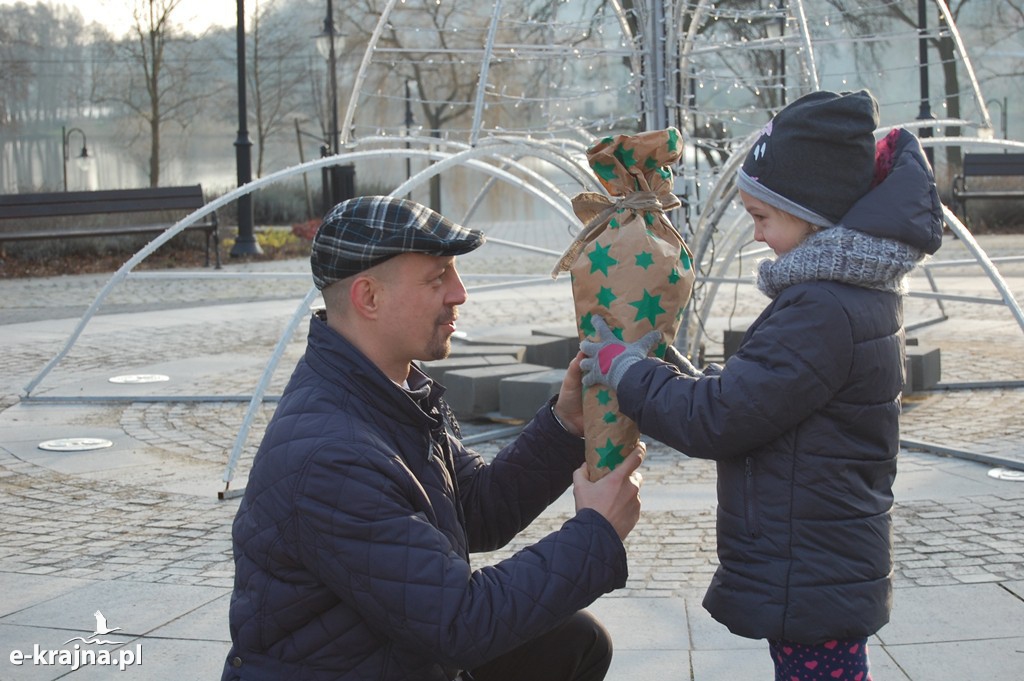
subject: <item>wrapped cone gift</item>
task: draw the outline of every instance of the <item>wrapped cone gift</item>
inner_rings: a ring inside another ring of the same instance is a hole
[[[661,358],[674,340],[695,280],[692,254],[665,213],[682,204],[673,192],[672,166],[682,154],[682,138],[678,130],[671,128],[630,136],[622,135],[603,139],[587,150],[589,164],[610,196],[587,191],[573,198],[573,211],[585,226],[563,255],[552,274],[556,277],[562,271],[570,271],[579,338],[598,339],[591,318],[599,314],[622,341],[633,342],[653,330],[660,331],[662,341],[651,353]],[[614,389],[596,384],[585,390],[583,400],[587,462],[591,479],[596,480],[613,470],[638,443],[640,433],[635,423],[620,413]]]

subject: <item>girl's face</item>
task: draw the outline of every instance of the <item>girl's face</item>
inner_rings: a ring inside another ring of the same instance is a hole
[[[741,190],[739,194],[746,210],[754,220],[754,237],[756,241],[765,243],[779,256],[793,249],[815,230],[813,226],[808,222],[761,201]]]

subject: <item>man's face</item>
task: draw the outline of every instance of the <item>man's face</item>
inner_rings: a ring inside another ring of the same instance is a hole
[[[451,349],[450,340],[456,329],[457,306],[466,302],[467,292],[455,268],[455,258],[411,253],[396,256],[384,264],[381,327],[387,334],[385,341],[391,349],[388,353],[394,361],[407,363],[413,360],[433,361],[447,357]]]

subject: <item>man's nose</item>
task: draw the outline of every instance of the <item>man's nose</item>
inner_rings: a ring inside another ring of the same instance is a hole
[[[468,298],[468,292],[460,276],[456,273],[454,273],[454,278],[451,289],[449,293],[448,300],[449,304],[458,305],[465,303]]]

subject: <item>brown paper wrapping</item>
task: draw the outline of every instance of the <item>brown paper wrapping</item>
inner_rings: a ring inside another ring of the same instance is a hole
[[[629,136],[623,135],[602,139],[586,152],[591,167],[612,198],[597,193],[583,192],[572,199],[573,210],[585,227],[564,254],[552,274],[570,271],[579,338],[598,339],[592,323],[593,314],[600,314],[619,338],[629,343],[656,329],[662,333],[662,341],[651,354],[660,357],[674,340],[695,279],[692,254],[665,213],[681,204],[673,192],[673,176],[670,168],[682,155],[682,138],[678,130],[672,128]],[[593,481],[610,472],[638,444],[639,432],[635,422],[620,413],[614,389],[599,384],[586,389],[583,398],[587,464]]]

